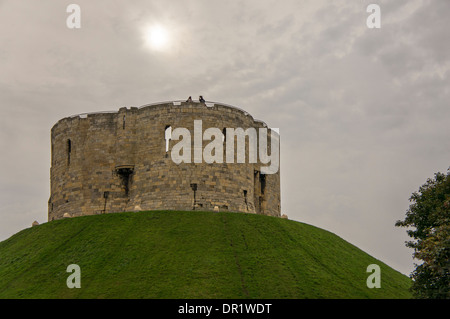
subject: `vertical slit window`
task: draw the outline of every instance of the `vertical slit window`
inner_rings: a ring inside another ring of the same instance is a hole
[[[263,196],[265,192],[266,182],[266,176],[265,174],[261,174],[259,175],[261,186],[261,193]]]
[[[196,198],[196,192],[198,188],[196,183],[194,183],[190,184],[190,185],[193,191],[193,209],[194,211],[197,205]]]
[[[69,166],[70,164],[71,155],[72,147],[72,143],[70,139],[68,139],[67,142],[67,162]]]
[[[169,150],[169,145],[172,135],[172,127],[169,125],[168,124],[165,128],[165,146],[166,154]]]
[[[248,211],[248,207],[247,194],[247,190],[243,190],[244,198],[245,203],[247,211]]]

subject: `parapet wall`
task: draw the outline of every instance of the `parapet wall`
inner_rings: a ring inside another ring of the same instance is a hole
[[[154,210],[212,210],[255,213],[276,216],[280,216],[280,172],[265,175],[260,173],[261,163],[240,163],[185,163],[175,164],[171,158],[170,149],[177,141],[169,141],[169,152],[166,152],[165,130],[169,126],[173,128],[187,128],[190,132],[194,132],[194,120],[202,120],[203,131],[208,128],[257,128],[266,127],[263,122],[254,120],[247,112],[230,106],[215,104],[210,107],[202,103],[175,103],[171,102],[140,107],[122,108],[117,112],[97,113],[65,118],[57,122],[51,130],[51,194],[48,205],[48,220],[60,219],[64,216],[77,216],[129,211]],[[203,141],[204,148],[210,141]]]

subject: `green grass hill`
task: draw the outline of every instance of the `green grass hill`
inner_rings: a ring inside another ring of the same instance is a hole
[[[197,299],[220,298],[231,299],[244,298],[272,299],[296,298],[411,298],[409,291],[410,279],[332,233],[313,226],[294,221],[261,215],[233,213],[152,211],[135,213],[122,213],[80,217],[49,222],[23,230],[0,243],[0,298],[180,298]],[[381,268],[381,288],[367,288],[366,281],[369,274],[366,270],[369,264],[378,264]],[[65,283],[70,274],[66,270],[71,263],[81,267],[81,288],[69,289]]]

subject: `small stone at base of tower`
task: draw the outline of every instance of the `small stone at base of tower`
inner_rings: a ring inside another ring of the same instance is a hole
[[[218,206],[214,206],[214,212],[219,212],[219,207]]]
[[[35,221],[32,223],[32,227],[39,225],[39,222]]]
[[[69,218],[72,216],[68,213],[65,213],[63,216],[63,218]]]

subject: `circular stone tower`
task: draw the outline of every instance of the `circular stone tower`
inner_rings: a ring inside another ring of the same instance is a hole
[[[120,108],[118,112],[91,113],[64,118],[57,122],[51,130],[51,168],[50,173],[51,191],[48,206],[48,221],[67,217],[129,211],[158,210],[197,210],[243,212],[280,216],[280,171],[278,165],[272,173],[264,173],[264,167],[268,167],[267,156],[261,157],[261,132],[267,131],[266,155],[277,156],[276,162],[279,166],[279,152],[272,152],[271,143],[274,138],[279,139],[278,134],[263,122],[255,120],[246,112],[236,107],[214,103],[181,102],[177,101],[128,108]],[[216,147],[211,153],[217,161],[210,163],[201,156],[211,149],[211,143],[214,139],[215,145],[222,144],[224,148]],[[244,133],[245,149],[241,155],[239,145],[239,131]],[[208,128],[215,128],[215,132],[222,132],[221,136],[204,134]],[[183,155],[184,161],[177,163],[173,157],[178,154]],[[176,128],[183,128],[184,136],[175,136]],[[179,151],[181,142],[187,147],[174,155],[175,148]],[[251,132],[256,132],[256,141],[252,136]],[[257,152],[257,161],[251,160]],[[235,134],[228,135],[232,127]],[[252,154],[252,145],[257,147]],[[234,140],[232,146],[227,145]],[[265,158],[264,163],[259,158]]]

